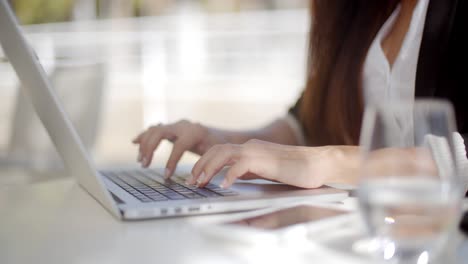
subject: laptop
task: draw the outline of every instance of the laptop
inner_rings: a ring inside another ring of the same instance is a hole
[[[86,151],[75,129],[63,109],[35,53],[27,42],[13,13],[6,0],[0,0],[0,42],[4,52],[14,69],[34,108],[47,131],[70,174],[75,178],[81,187],[89,193],[92,197],[117,218],[123,220],[134,220],[238,211],[248,210],[283,204],[288,202],[313,201],[333,202],[343,200],[348,196],[348,192],[327,187],[309,190],[301,189],[290,186],[264,181],[238,181],[229,189],[221,189],[218,185],[224,176],[222,172],[205,188],[196,188],[192,186],[185,185],[185,179],[188,175],[190,170],[178,170],[172,180],[164,180],[162,169],[123,169],[97,170],[95,165]]]

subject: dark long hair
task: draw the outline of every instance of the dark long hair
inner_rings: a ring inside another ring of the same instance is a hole
[[[361,86],[362,80],[362,68],[369,48],[378,31],[396,7],[398,0],[311,0],[311,29],[309,45],[308,74],[305,90],[299,112],[299,118],[304,127],[305,132],[309,145],[354,145],[358,143],[363,110],[363,98]]]

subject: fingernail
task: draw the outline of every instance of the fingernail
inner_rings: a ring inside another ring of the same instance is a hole
[[[140,162],[142,161],[142,155],[140,152],[138,155],[137,161]]]
[[[146,158],[142,158],[141,163],[142,167],[146,167],[147,165],[147,159]]]
[[[201,175],[200,173],[200,177],[198,177],[197,184],[195,185],[197,188],[200,187],[205,180],[206,176],[204,172],[203,171]]]
[[[227,187],[227,185],[228,183],[226,179],[225,180],[224,179],[222,183],[221,183],[219,187],[223,189],[226,189]]]
[[[171,170],[167,168],[165,169],[165,173],[164,177],[165,179],[169,179],[171,175]]]

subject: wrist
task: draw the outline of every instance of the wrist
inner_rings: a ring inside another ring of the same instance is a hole
[[[213,129],[199,123],[197,123],[196,122],[194,131],[198,131],[195,133],[197,134],[199,138],[198,142],[199,142],[195,147],[194,152],[200,155],[202,155],[209,150],[212,146],[216,144],[220,144],[220,142],[217,142],[213,136]]]
[[[360,152],[358,146],[329,146],[333,149],[330,152],[331,159],[330,169],[330,173],[326,174],[326,178],[324,180],[324,184],[339,184],[356,185],[358,181],[360,170]]]

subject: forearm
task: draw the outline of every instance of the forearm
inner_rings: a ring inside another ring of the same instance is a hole
[[[276,120],[261,128],[260,129],[244,131],[236,131],[222,130],[211,128],[209,128],[211,131],[223,137],[227,142],[235,144],[242,144],[252,139],[256,139],[270,142],[279,144],[290,145],[298,145],[299,143],[295,136],[294,132],[288,123],[284,118]]]

